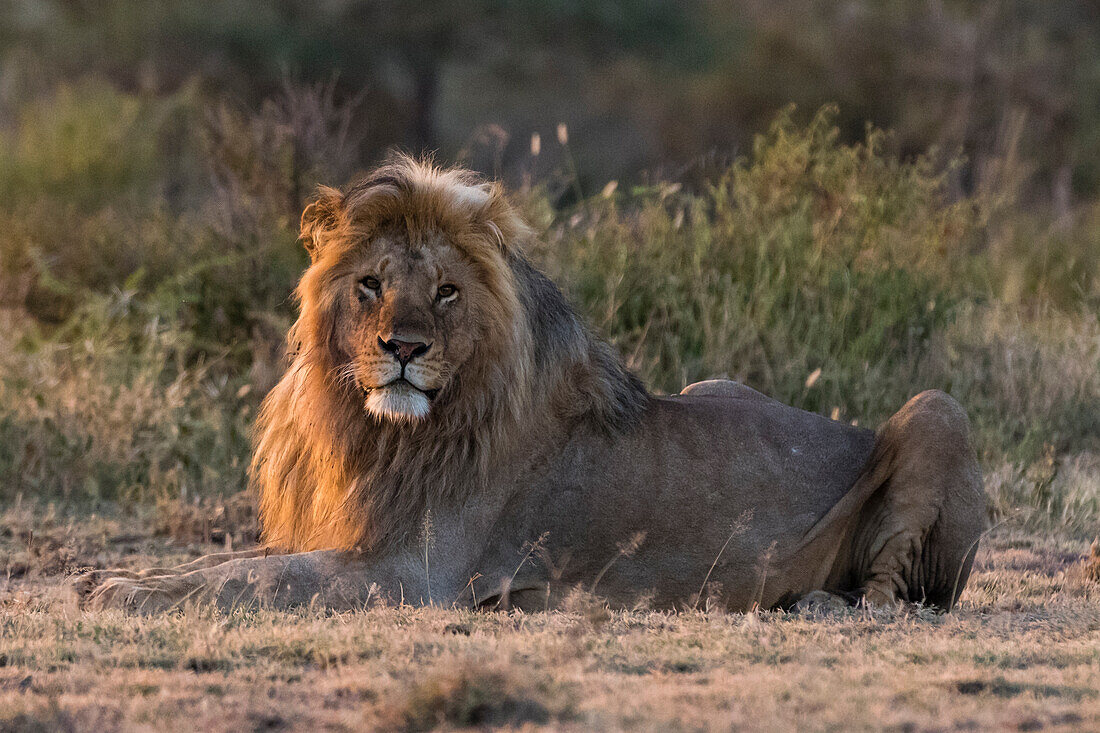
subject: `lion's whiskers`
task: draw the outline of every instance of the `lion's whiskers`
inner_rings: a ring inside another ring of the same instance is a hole
[[[336,385],[357,389],[362,388],[358,381],[356,365],[352,361],[335,369],[331,372],[332,380]]]

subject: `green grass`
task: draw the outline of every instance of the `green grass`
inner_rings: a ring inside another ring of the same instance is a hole
[[[967,407],[989,481],[992,515],[1086,536],[1100,516],[1100,321],[1100,248],[1095,247],[1095,206],[1083,206],[1072,221],[1055,226],[1001,190],[952,201],[944,184],[951,167],[935,155],[904,161],[891,154],[888,136],[873,129],[855,146],[839,143],[834,110],[825,108],[805,127],[782,113],[745,159],[690,192],[677,182],[604,188],[607,193],[555,211],[538,185],[515,193],[539,233],[530,253],[653,389],[670,393],[700,379],[726,375],[803,408],[873,427],[922,388],[945,388]],[[0,351],[0,501],[19,496],[77,504],[170,505],[233,495],[245,487],[249,426],[259,401],[280,373],[282,336],[294,315],[289,295],[306,260],[295,240],[300,199],[314,181],[341,182],[322,132],[335,126],[331,100],[312,98],[322,124],[300,134],[279,117],[277,100],[253,119],[229,109],[203,116],[199,94],[187,90],[170,99],[133,95],[87,83],[43,99],[4,133],[0,163],[2,292]]]

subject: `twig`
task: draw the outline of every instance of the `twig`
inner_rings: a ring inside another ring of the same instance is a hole
[[[597,586],[604,575],[619,558],[633,555],[641,545],[644,540],[646,535],[646,531],[639,531],[632,535],[628,542],[617,546],[618,551],[603,567],[599,572],[593,582],[589,592],[594,594]]]
[[[731,532],[727,539],[720,549],[713,561],[702,583],[694,601],[692,609],[696,609],[712,573],[722,555],[733,538],[735,536],[746,529],[752,517],[752,510],[745,510],[738,518],[731,527]]]
[[[509,579],[498,600],[495,606],[499,607],[501,603],[505,601],[510,593],[512,585],[520,570],[527,561],[543,544],[549,535],[549,532],[544,532],[535,542],[531,543],[527,552],[522,559]]]

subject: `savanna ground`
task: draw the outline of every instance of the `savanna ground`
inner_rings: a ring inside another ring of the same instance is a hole
[[[79,611],[57,568],[75,562],[139,567],[160,561],[184,560],[215,546],[201,543],[169,547],[142,525],[95,516],[65,521],[13,510],[3,517],[3,551],[28,566],[25,576],[4,581],[0,621],[0,730],[278,730],[420,729],[488,725],[575,730],[949,730],[953,729],[1084,730],[1100,728],[1100,584],[1090,577],[1080,544],[1009,530],[993,532],[979,552],[976,571],[957,611],[941,616],[914,605],[888,610],[845,609],[807,613],[608,612],[595,598],[577,593],[567,611],[527,614],[393,606],[348,614],[253,612],[218,613],[200,607],[148,619]]]
[[[101,83],[81,83],[41,98],[0,133],[0,519],[0,729],[47,730],[427,727],[473,724],[621,729],[1100,728],[1100,589],[1087,548],[1100,527],[1100,202],[1083,200],[1056,216],[1021,202],[1030,171],[1009,130],[972,193],[962,194],[950,184],[962,163],[936,153],[901,158],[881,131],[846,144],[828,107],[815,115],[781,114],[745,157],[700,179],[605,184],[598,196],[563,198],[534,176],[516,187],[516,197],[540,235],[530,253],[654,390],[672,392],[697,379],[727,375],[804,409],[873,426],[922,388],[944,388],[967,407],[985,476],[991,531],[957,612],[941,617],[919,607],[792,614],[606,612],[598,598],[578,591],[568,611],[529,615],[395,607],[350,614],[243,612],[220,615],[202,607],[148,619],[79,611],[66,589],[67,576],[79,567],[148,566],[255,541],[255,515],[246,491],[249,427],[259,401],[281,369],[281,339],[295,312],[288,296],[306,260],[294,238],[302,199],[313,183],[344,180],[345,113],[325,88],[285,89],[254,115],[227,105],[211,112],[186,90],[169,97],[132,94]],[[552,144],[569,152],[565,129]]]

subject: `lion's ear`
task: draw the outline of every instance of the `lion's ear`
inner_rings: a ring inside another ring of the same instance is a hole
[[[344,209],[345,197],[339,190],[326,187],[319,187],[318,198],[307,206],[302,214],[300,226],[300,238],[311,259],[314,263],[318,259],[323,239],[325,234],[335,228]]]
[[[516,209],[511,203],[498,183],[486,184],[488,199],[483,210],[483,215],[487,226],[503,252],[508,253],[522,246],[532,233],[530,228]]]

